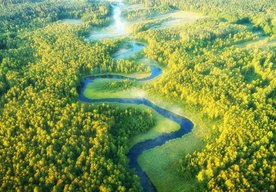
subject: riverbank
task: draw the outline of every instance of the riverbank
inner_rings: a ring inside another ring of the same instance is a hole
[[[204,145],[204,140],[210,133],[212,127],[215,123],[201,117],[196,109],[191,106],[179,103],[172,102],[157,95],[148,93],[142,89],[134,88],[119,91],[119,90],[114,91],[110,89],[107,90],[100,86],[96,90],[97,83],[92,83],[85,91],[85,97],[96,99],[105,98],[132,98],[143,97],[151,101],[156,105],[166,109],[189,119],[193,122],[194,126],[193,130],[189,133],[180,138],[169,141],[165,144],[149,150],[143,153],[138,159],[138,163],[147,174],[155,186],[159,191],[167,191],[173,189],[176,191],[191,191],[197,182],[195,178],[187,179],[185,175],[180,175],[177,171],[180,165],[179,161],[183,158],[185,154],[201,149]],[[145,141],[148,139],[156,138],[164,133],[174,132],[179,126],[173,122],[159,115],[154,112],[155,116],[156,125],[146,133],[138,135],[130,139],[129,147],[133,147],[136,143]],[[145,108],[145,106],[135,105],[137,107]],[[108,81],[115,81],[113,80],[105,80]]]
[[[183,185],[183,176],[179,175],[177,171],[179,165],[179,161],[183,158],[183,154],[191,152],[203,146],[203,136],[198,134],[201,131],[194,131],[190,132],[193,126],[200,129],[199,122],[195,117],[192,123],[185,118],[195,116],[183,110],[183,106],[180,104],[170,103],[159,100],[159,96],[147,93],[143,88],[143,84],[156,80],[161,73],[164,66],[160,67],[158,63],[146,59],[143,54],[136,54],[143,50],[144,46],[139,45],[137,42],[132,44],[132,49],[122,47],[114,56],[114,60],[130,58],[137,63],[141,61],[151,68],[152,73],[149,77],[146,73],[124,75],[126,74],[109,74],[107,77],[101,74],[93,75],[91,79],[87,78],[84,83],[80,96],[81,101],[90,103],[99,102],[116,102],[118,106],[135,104],[135,107],[149,110],[149,108],[154,109],[153,114],[156,125],[146,133],[138,135],[130,139],[129,146],[129,152],[128,156],[130,160],[130,167],[135,169],[140,177],[144,190],[153,190],[150,183],[153,183],[158,191],[170,191],[176,188],[187,189],[197,181],[187,181],[191,185]],[[137,80],[128,87],[124,86],[120,87],[111,87],[112,83],[117,85],[122,81],[132,81],[134,77]]]

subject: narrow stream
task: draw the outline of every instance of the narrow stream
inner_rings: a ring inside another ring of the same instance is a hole
[[[156,191],[156,189],[149,178],[139,165],[137,161],[138,156],[142,154],[145,151],[164,144],[168,141],[174,139],[179,138],[186,134],[192,130],[193,126],[192,122],[185,118],[181,116],[167,110],[156,105],[150,101],[144,98],[113,98],[91,99],[84,97],[84,92],[88,85],[89,84],[98,79],[126,79],[133,80],[141,82],[151,80],[158,76],[162,74],[162,69],[152,66],[151,67],[151,74],[148,78],[138,79],[132,78],[119,75],[107,75],[93,76],[85,78],[82,82],[81,89],[79,95],[79,99],[81,102],[94,103],[98,103],[107,102],[111,103],[113,102],[125,104],[142,104],[147,106],[151,108],[157,112],[161,115],[174,121],[180,125],[180,130],[170,133],[163,134],[154,139],[147,140],[143,142],[137,144],[132,147],[129,151],[127,155],[129,159],[129,167],[135,170],[140,179],[141,184],[144,192],[152,192]],[[144,46],[137,43],[133,43],[131,49],[125,52],[114,57],[114,59],[123,59],[128,57],[144,49]],[[123,5],[121,3],[118,5],[114,5],[114,13],[113,17],[116,24],[116,19],[120,21],[120,17],[121,12],[120,10]]]

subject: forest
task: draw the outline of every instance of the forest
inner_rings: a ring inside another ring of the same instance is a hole
[[[275,47],[263,49],[244,49],[234,46],[241,42],[257,38],[256,29],[237,21],[231,24],[210,19],[206,19],[195,24],[184,27],[176,32],[171,30],[163,31],[150,31],[137,33],[135,38],[146,40],[149,46],[144,50],[147,57],[168,65],[168,69],[162,77],[153,83],[145,86],[152,94],[158,92],[168,99],[194,106],[202,115],[220,121],[213,127],[212,135],[206,139],[206,148],[185,156],[181,162],[180,172],[187,177],[196,177],[203,186],[209,190],[226,191],[246,190],[255,191],[275,191],[275,135]],[[262,28],[265,34],[273,32]],[[143,3],[152,3],[147,1]],[[159,5],[157,3],[151,6]]]
[[[183,188],[163,188],[150,173],[145,170],[157,191],[275,191],[276,176],[275,127],[275,115],[276,79],[275,62],[276,4],[274,0],[261,1],[255,0],[229,1],[205,0],[127,0],[123,2],[128,6],[139,4],[139,9],[123,9],[122,16],[129,24],[127,35],[117,38],[109,38],[99,41],[90,42],[85,39],[91,31],[104,28],[112,24],[114,2],[85,0],[0,0],[0,154],[0,191],[145,191],[135,170],[129,168],[129,160],[127,156],[133,137],[146,134],[159,123],[154,110],[136,105],[128,105],[104,102],[90,104],[79,101],[79,93],[83,86],[84,77],[102,74],[117,74],[136,78],[138,73],[147,77],[153,66],[163,70],[161,75],[148,81],[128,79],[103,81],[103,86],[99,94],[112,96],[115,91],[120,98],[126,98],[131,94],[125,94],[134,89],[142,90],[146,98],[152,101],[159,99],[166,105],[173,104],[187,112],[185,117],[194,122],[196,131],[208,127],[210,133],[198,136],[203,145],[188,152],[174,152],[174,147],[164,144],[175,156],[175,166],[167,165],[176,176],[177,185]],[[171,22],[170,18],[160,17],[177,11],[192,12],[204,15],[192,22],[167,27],[163,22]],[[140,52],[129,58],[115,59],[117,52],[129,50],[134,41],[142,43],[145,48]],[[81,24],[70,24],[62,21],[66,19],[81,20]],[[188,140],[188,136],[183,135],[178,141]],[[188,181],[194,181],[188,186],[181,184]],[[201,122],[194,121],[193,113]]]
[[[8,23],[1,22],[3,30],[1,52],[1,82],[0,86],[1,96],[0,136],[1,140],[0,157],[1,166],[0,191],[59,191],[63,190],[68,191],[84,190],[93,191],[139,191],[140,187],[137,177],[134,173],[128,170],[126,153],[127,149],[127,142],[130,135],[145,131],[154,124],[150,111],[143,111],[133,108],[123,109],[113,105],[103,104],[90,106],[79,103],[77,90],[82,76],[91,69],[112,70],[112,62],[107,53],[115,48],[113,42],[94,45],[87,44],[80,40],[78,33],[84,29],[58,23],[49,24],[49,19],[43,16],[55,18],[59,15],[63,15],[63,10],[69,16],[73,15],[77,16],[84,10],[88,10],[83,15],[90,17],[95,25],[105,23],[108,19],[99,20],[101,17],[105,18],[108,8],[105,4],[98,6],[86,4],[76,6],[75,2],[64,6],[63,2],[51,3],[45,3],[23,4],[27,7],[31,7],[38,15],[24,16],[24,11],[17,12],[17,5],[13,8],[14,12],[1,16],[9,19]],[[17,21],[13,19],[18,14],[22,14],[22,20]],[[41,17],[41,21],[32,21]],[[7,20],[1,18],[2,22]],[[45,8],[46,12],[40,9]]]
[[[180,171],[197,177],[209,190],[214,189],[221,191],[244,190],[274,190],[275,172],[275,166],[272,161],[275,157],[274,140],[275,128],[274,124],[275,88],[275,72],[273,64],[275,60],[275,53],[271,50],[243,50],[232,45],[247,38],[251,38],[255,35],[246,31],[243,27],[230,30],[231,26],[225,25],[211,21],[203,21],[208,24],[203,30],[188,26],[189,35],[182,38],[179,34],[169,32],[165,34],[156,32],[138,34],[136,38],[143,38],[150,42],[146,53],[148,57],[167,64],[170,69],[159,80],[145,87],[152,93],[158,92],[168,99],[188,104],[194,106],[203,116],[221,121],[213,129],[212,137],[208,138],[206,146],[203,150],[186,156],[183,161]],[[207,30],[212,33],[212,27],[218,29],[216,34],[205,36]],[[160,44],[160,36],[164,40]],[[260,178],[263,182],[259,184]]]
[[[169,6],[184,10],[187,10],[201,12],[213,16],[222,20],[226,20],[231,22],[240,23],[253,23],[256,28],[261,28],[265,33],[270,34],[276,34],[275,5],[275,0],[258,1],[260,0],[241,0],[243,1],[235,0],[227,0],[223,1],[219,0],[195,0],[197,1],[189,0],[135,0],[128,0],[128,2],[135,3],[142,3],[148,6],[152,7],[165,6]]]

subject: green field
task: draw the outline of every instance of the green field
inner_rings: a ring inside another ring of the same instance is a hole
[[[201,138],[197,138],[194,133],[190,133],[181,138],[182,139],[177,139],[170,141],[163,145],[147,151],[142,154],[138,159],[139,163],[143,169],[148,175],[153,183],[156,187],[158,191],[162,192],[173,191],[177,192],[177,191],[181,192],[186,191],[192,191],[193,187],[196,182],[195,178],[191,178],[189,179],[185,178],[177,172],[178,167],[179,169],[180,164],[179,160],[182,159],[184,154],[191,152],[198,149],[202,148],[202,143]]]
[[[263,48],[271,48],[276,47],[276,40],[275,35],[271,37],[263,36],[261,36],[256,39],[248,41],[247,41],[243,43],[238,44],[237,47],[250,49]]]
[[[97,80],[90,84],[83,94],[88,98],[132,98],[143,97],[148,99],[158,106],[165,108],[175,113],[186,117],[194,123],[194,127],[191,133],[185,135],[181,138],[170,141],[161,146],[145,152],[139,157],[138,161],[143,170],[148,174],[153,183],[159,191],[167,191],[173,189],[173,191],[191,191],[196,181],[195,178],[183,181],[184,176],[180,174],[176,171],[180,165],[180,161],[184,156],[186,154],[202,148],[204,143],[204,138],[208,136],[211,130],[211,128],[214,122],[211,122],[206,119],[204,120],[198,115],[194,108],[175,103],[169,102],[157,95],[149,94],[140,88],[133,88],[125,90],[123,89],[120,90],[116,89],[112,90],[104,88],[106,83],[113,80],[101,79],[103,80]],[[179,125],[172,121],[154,112],[154,118],[156,125],[147,132],[131,138],[129,145],[131,147],[136,144],[136,143],[155,138],[163,133],[167,133],[175,131],[179,128]],[[133,105],[137,108],[145,109],[149,107]]]
[[[164,192],[169,191],[174,191],[178,192],[187,191],[198,191],[194,188],[197,182],[195,178],[191,178],[188,176],[182,175],[176,171],[180,165],[180,160],[188,153],[201,149],[204,145],[204,139],[210,135],[211,129],[215,122],[210,121],[206,119],[200,117],[199,113],[193,108],[185,105],[168,102],[161,98],[155,95],[148,95],[148,98],[154,100],[154,103],[178,114],[186,117],[194,123],[194,127],[191,132],[178,139],[172,140],[163,145],[147,151],[142,154],[138,159],[138,162],[148,175],[156,187],[158,191]]]

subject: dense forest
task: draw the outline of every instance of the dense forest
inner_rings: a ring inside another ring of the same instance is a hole
[[[275,178],[275,168],[273,163],[275,159],[274,140],[273,134],[275,134],[274,119],[275,75],[273,64],[275,60],[275,53],[271,50],[248,50],[234,47],[235,43],[254,36],[253,34],[245,32],[243,27],[230,26],[211,21],[203,21],[208,24],[204,29],[188,26],[189,36],[181,37],[180,33],[170,32],[165,33],[154,31],[138,34],[137,38],[146,39],[150,45],[145,51],[149,58],[154,59],[167,64],[169,69],[159,80],[152,84],[147,86],[150,92],[162,94],[166,98],[176,101],[186,103],[200,109],[201,113],[211,119],[220,119],[221,123],[214,127],[213,136],[209,138],[205,150],[189,155],[184,158],[181,172],[194,174],[200,181],[205,183],[209,189],[226,190],[250,189],[255,190],[263,190],[267,189],[274,190]],[[163,41],[159,40],[161,36]]]
[[[256,39],[260,33],[256,33],[256,29],[252,29],[251,25],[241,25],[244,23],[228,23],[208,18],[191,25],[187,25],[177,30],[151,30],[136,34],[136,38],[147,41],[149,45],[145,50],[147,57],[167,65],[168,71],[157,81],[145,86],[149,91],[155,94],[157,92],[167,99],[194,106],[202,115],[219,122],[213,128],[212,136],[206,139],[206,147],[202,150],[186,156],[182,161],[180,170],[186,177],[190,175],[197,178],[200,183],[209,190],[228,191],[246,190],[257,191],[275,191],[275,85],[275,47],[266,47],[258,49],[247,49],[236,46],[240,43]]]
[[[107,73],[131,74],[137,72],[149,72],[149,67],[145,65],[137,65],[136,61],[122,59],[116,60],[112,57],[121,46],[130,39],[110,39],[98,42],[86,42],[85,37],[92,28],[106,26],[111,22],[112,9],[109,2],[65,0],[0,0],[0,169],[0,191],[142,191],[139,180],[134,171],[129,169],[127,156],[129,139],[133,136],[147,131],[156,124],[151,111],[133,107],[124,107],[114,104],[86,104],[78,101],[78,94],[83,76],[92,74]],[[276,0],[259,1],[255,0],[229,1],[211,0],[173,0],[128,0],[129,3],[142,3],[149,9],[145,11],[133,10],[122,14],[131,22],[140,17],[144,19],[176,10],[192,11],[209,15],[193,23],[179,26],[174,28],[154,29],[154,25],[162,23],[162,20],[137,23],[132,26],[132,36],[138,41],[147,43],[143,53],[146,58],[156,61],[165,68],[164,72],[158,79],[139,86],[150,94],[159,96],[171,102],[191,106],[200,118],[206,118],[215,122],[210,136],[204,138],[205,146],[189,154],[183,154],[183,158],[179,160],[178,172],[184,180],[188,177],[196,178],[198,182],[196,189],[222,191],[275,191],[276,174],[275,131],[275,99],[276,95],[275,46],[264,43],[255,49],[241,45],[264,38],[275,40],[276,26]],[[138,86],[136,82],[128,80],[108,83],[106,89],[127,88]],[[83,20],[82,25],[72,25],[60,22],[67,18]]]
[[[109,8],[104,4],[98,6],[84,3],[62,2],[28,3],[3,8],[1,19],[1,46],[0,91],[1,95],[0,108],[0,191],[46,191],[50,190],[57,191],[63,190],[68,191],[137,191],[141,189],[137,176],[127,168],[128,163],[126,155],[127,149],[127,143],[130,136],[145,131],[154,124],[150,111],[143,111],[132,108],[122,108],[105,104],[95,105],[87,105],[79,103],[77,89],[80,85],[81,76],[96,70],[108,71],[113,70],[120,71],[126,71],[127,67],[117,67],[108,53],[114,51],[117,43],[110,42],[95,44],[89,44],[83,41],[83,37],[79,39],[79,34],[86,30],[89,24],[82,26],[71,26],[66,24],[51,22],[64,17],[77,17],[94,18],[90,22],[96,25],[109,21],[107,16]],[[33,13],[26,14],[27,10]],[[13,19],[20,17],[20,20]]]

